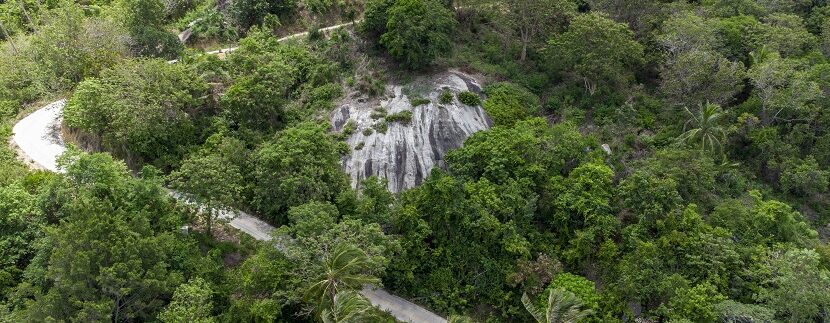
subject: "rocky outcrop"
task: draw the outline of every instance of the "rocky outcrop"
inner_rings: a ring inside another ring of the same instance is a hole
[[[480,86],[474,78],[458,71],[451,71],[428,77],[419,78],[407,85],[387,85],[385,98],[373,101],[349,99],[343,102],[331,115],[331,123],[338,132],[346,128],[356,129],[346,140],[353,152],[342,160],[344,171],[351,176],[352,185],[356,187],[360,181],[371,176],[376,176],[388,179],[388,187],[391,192],[399,192],[420,184],[434,167],[445,167],[444,158],[447,152],[460,147],[469,136],[476,132],[490,128],[493,123],[480,106],[468,106],[458,101],[457,94],[466,91],[481,94]],[[389,121],[391,115],[399,114],[403,111],[411,111],[411,121]],[[452,94],[451,103],[441,103],[441,97],[446,91]],[[417,104],[419,100],[424,103],[413,107],[413,102]],[[382,124],[386,123],[385,134]]]

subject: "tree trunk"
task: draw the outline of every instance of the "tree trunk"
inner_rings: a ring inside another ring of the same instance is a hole
[[[17,49],[11,36],[5,28],[1,20],[0,22],[0,29],[8,40],[15,55],[18,54]]]
[[[25,7],[25,5],[22,0],[18,0],[18,2],[23,12],[33,31],[37,30],[36,29],[36,27],[28,12]]]

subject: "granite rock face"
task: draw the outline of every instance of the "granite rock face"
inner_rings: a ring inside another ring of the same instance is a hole
[[[420,184],[434,167],[445,167],[444,158],[448,151],[461,147],[465,140],[474,133],[492,127],[492,121],[480,106],[469,106],[457,101],[458,92],[469,91],[480,94],[482,88],[473,77],[458,71],[449,71],[444,73],[418,79],[407,85],[387,85],[385,96],[379,100],[347,99],[331,114],[331,122],[336,131],[341,131],[350,123],[356,125],[356,130],[346,141],[352,149],[351,154],[343,158],[342,165],[346,173],[350,175],[352,186],[356,187],[362,180],[372,176],[388,179],[388,187],[391,192],[396,193]],[[390,115],[408,110],[412,114],[410,122],[387,121],[383,114]],[[439,98],[446,91],[452,92],[452,102],[444,104]],[[428,99],[429,103],[413,106],[411,100]],[[382,122],[388,125],[384,134]]]

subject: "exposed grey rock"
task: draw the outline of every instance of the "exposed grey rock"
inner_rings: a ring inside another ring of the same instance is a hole
[[[405,86],[399,85],[388,85],[386,98],[368,101],[357,98],[346,99],[331,115],[331,123],[338,132],[352,119],[357,125],[357,130],[346,140],[352,149],[351,154],[342,160],[344,171],[350,175],[354,188],[361,181],[371,176],[376,176],[388,179],[388,187],[391,192],[399,192],[420,184],[434,167],[445,167],[444,158],[447,152],[460,147],[469,136],[478,131],[492,127],[492,121],[482,108],[464,105],[457,100],[456,94],[463,91],[470,91],[480,93],[480,86],[474,78],[458,71],[450,71],[429,77],[420,78]],[[388,122],[388,128],[385,134],[374,130],[371,135],[366,136],[362,131],[386,120],[382,118],[372,119],[372,112],[379,107],[384,108],[389,115],[402,111],[412,111],[411,123]],[[413,107],[410,101],[410,96],[429,99],[431,103]],[[451,91],[453,96],[452,103],[440,104],[440,96],[446,90]]]

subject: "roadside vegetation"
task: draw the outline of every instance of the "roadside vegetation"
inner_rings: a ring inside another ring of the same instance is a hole
[[[271,322],[275,321],[392,322],[357,292],[371,282],[458,322],[819,322],[830,320],[830,5],[821,1],[407,0],[180,0],[52,1],[20,0],[0,3],[0,138],[9,139],[12,124],[49,100],[66,96],[63,130],[77,146],[60,159],[64,174],[29,170],[6,144],[0,150],[0,322],[54,321]],[[444,92],[434,101],[414,97],[412,106],[460,103],[485,109],[494,128],[474,134],[418,187],[391,195],[383,178],[369,178],[353,187],[341,167],[341,157],[372,145],[347,146],[344,138],[377,136],[414,122],[411,111],[374,110],[372,126],[359,131],[351,119],[340,134],[333,131],[327,116],[345,96],[382,98],[386,82],[451,69],[477,74],[487,81],[481,92]],[[259,243],[227,226],[217,213],[232,209],[247,211],[278,228],[275,243]],[[208,208],[195,208],[172,199],[163,187],[176,188]],[[200,49],[217,47],[231,43],[240,48],[221,57],[203,54]],[[356,25],[323,33],[321,27],[360,20]],[[281,43],[278,38],[303,30],[309,34]],[[177,33],[189,28],[188,42],[179,42]]]

